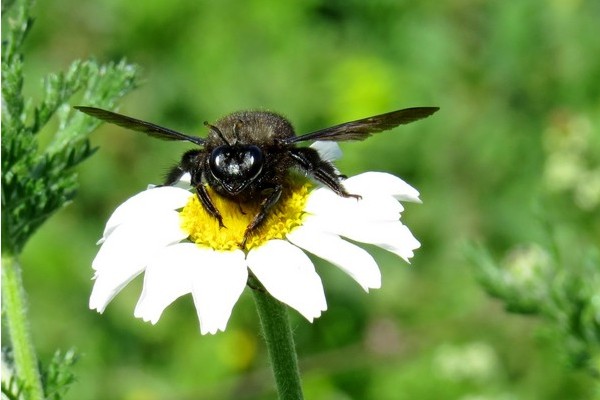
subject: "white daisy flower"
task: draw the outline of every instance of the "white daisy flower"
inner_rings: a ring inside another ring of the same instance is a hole
[[[202,335],[225,329],[233,308],[245,287],[251,272],[272,296],[296,310],[311,322],[327,309],[322,282],[306,252],[311,253],[342,269],[366,291],[381,287],[381,275],[377,264],[371,255],[352,242],[373,244],[391,252],[408,262],[420,244],[399,218],[403,208],[399,201],[420,202],[418,192],[401,179],[387,173],[369,172],[346,179],[344,185],[348,192],[360,195],[361,199],[340,197],[327,188],[316,188],[310,183],[296,181],[288,183],[278,203],[273,207],[264,223],[249,236],[244,248],[240,248],[246,227],[258,209],[259,204],[238,205],[207,188],[212,199],[223,218],[224,228],[204,210],[195,193],[181,187],[155,187],[139,193],[118,207],[107,222],[99,251],[93,263],[95,281],[90,300],[90,308],[102,312],[117,293],[133,279],[144,271],[143,290],[134,312],[135,316],[155,324],[166,307],[179,297],[191,293],[196,307]]]

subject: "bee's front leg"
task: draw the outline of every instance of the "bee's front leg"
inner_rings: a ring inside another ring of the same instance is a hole
[[[265,219],[267,217],[270,210],[279,200],[281,196],[282,192],[282,185],[278,185],[271,189],[270,193],[264,198],[260,205],[259,211],[254,217],[250,224],[247,227],[245,231],[243,240],[240,245],[241,249],[245,247],[248,237]]]
[[[195,186],[197,196],[204,209],[219,222],[220,228],[226,228],[222,221],[222,217],[220,213],[213,203],[207,190],[203,183],[200,183]]]

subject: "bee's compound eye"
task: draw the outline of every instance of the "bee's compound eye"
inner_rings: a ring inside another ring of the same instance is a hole
[[[263,152],[259,147],[254,145],[244,146],[244,149],[241,153],[242,157],[241,164],[241,168],[244,173],[247,179],[253,179],[257,177],[262,170],[263,162]]]
[[[254,180],[258,176],[262,170],[263,164],[263,153],[259,147],[254,145],[232,146],[225,145],[215,148],[212,152],[209,159],[209,164],[211,172],[216,179],[226,188],[231,192],[237,192],[241,190]]]

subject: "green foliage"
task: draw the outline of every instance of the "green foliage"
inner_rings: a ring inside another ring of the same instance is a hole
[[[65,352],[56,351],[51,361],[42,374],[42,380],[45,391],[45,398],[49,400],[59,400],[65,398],[66,393],[72,383],[73,384],[76,380],[75,375],[71,370],[79,358],[76,354],[74,350],[70,350]]]
[[[75,374],[71,371],[78,359],[78,357],[73,350],[65,352],[56,351],[50,362],[42,372],[42,381],[44,389],[44,400],[57,400],[64,399],[70,385],[76,382]],[[3,347],[2,352],[2,377],[1,388],[3,399],[10,400],[14,400],[23,399],[24,393],[23,384],[15,373],[14,362],[8,347]]]
[[[25,244],[34,232],[53,214],[73,199],[77,186],[75,167],[94,153],[87,137],[99,124],[72,111],[69,103],[75,99],[90,104],[113,108],[121,97],[136,86],[136,68],[124,62],[100,64],[92,60],[73,62],[66,72],[47,75],[43,80],[42,92],[38,103],[24,94],[27,74],[24,61],[24,42],[33,23],[30,13],[32,4],[30,0],[3,1],[2,7],[3,29],[2,52],[1,191],[2,219],[1,223],[2,243],[2,322],[10,336],[12,361],[3,355],[2,399],[62,399],[75,376],[69,371],[75,361],[74,353],[56,354],[40,379],[38,360],[32,340],[28,318],[27,300],[18,259]]]
[[[596,377],[600,377],[600,307],[597,298],[600,288],[600,253],[597,247],[570,246],[568,249],[555,246],[548,248],[533,245],[514,249],[502,263],[498,263],[483,249],[473,249],[469,252],[474,262],[478,267],[480,281],[489,293],[504,302],[508,311],[516,313],[538,315],[547,321],[551,332],[558,337],[557,349],[568,357],[571,364],[578,368],[585,368]],[[567,251],[575,256],[565,257]]]
[[[2,252],[19,253],[29,237],[55,212],[74,198],[77,186],[75,167],[94,153],[87,137],[98,126],[98,122],[71,111],[69,103],[77,93],[81,102],[110,108],[115,107],[116,101],[136,85],[136,68],[124,62],[101,65],[92,60],[73,62],[66,73],[49,74],[43,81],[43,90],[41,102],[33,107],[33,100],[25,98],[23,91],[24,79],[22,46],[33,22],[27,13],[29,2],[19,2],[14,18],[6,17],[9,27],[2,45],[2,200],[3,217],[2,222]],[[40,148],[39,137],[42,130],[56,113],[58,126],[47,128],[55,130],[51,140],[45,147]]]
[[[11,353],[8,347],[2,347],[2,379],[0,383],[1,387],[2,398],[8,400],[17,400],[22,399],[24,383],[18,378],[14,372],[14,365]]]

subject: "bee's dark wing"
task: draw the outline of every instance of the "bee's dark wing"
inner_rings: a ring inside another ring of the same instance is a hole
[[[330,141],[363,140],[375,133],[391,129],[399,125],[406,124],[428,117],[440,109],[437,107],[416,107],[404,109],[345,123],[303,135],[290,137],[283,140],[284,144],[291,144],[306,141],[311,141],[315,140]]]
[[[124,128],[145,133],[150,136],[165,140],[179,141],[178,140],[191,142],[201,146],[205,145],[205,139],[199,137],[191,136],[166,128],[147,122],[109,111],[93,107],[81,106],[75,106],[74,108],[89,115],[109,123],[115,124]]]

